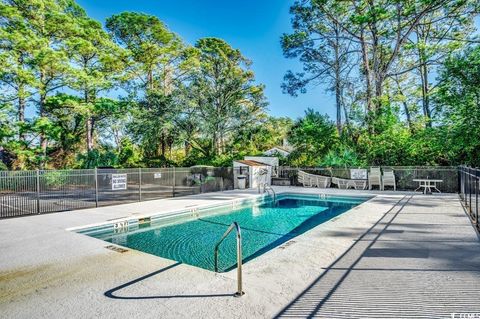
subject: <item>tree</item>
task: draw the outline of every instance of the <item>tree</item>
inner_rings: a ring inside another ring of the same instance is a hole
[[[223,40],[215,38],[206,38],[198,40],[195,47],[199,50],[199,68],[193,75],[187,91],[189,100],[195,111],[196,118],[202,127],[202,134],[195,138],[197,147],[201,144],[200,139],[205,138],[208,143],[198,149],[207,157],[213,157],[224,152],[226,143],[238,129],[256,123],[263,117],[266,104],[262,85],[254,85],[254,74],[249,68],[251,62],[241,55],[240,50],[234,49]]]
[[[464,1],[433,0],[425,1],[414,0],[404,1],[389,0],[341,1],[320,0],[315,2],[319,11],[330,20],[338,25],[343,32],[348,35],[349,39],[358,45],[362,62],[360,71],[365,81],[365,93],[367,117],[371,132],[375,131],[372,124],[376,116],[381,113],[382,106],[388,104],[388,95],[386,95],[385,85],[391,77],[409,71],[401,68],[403,66],[398,63],[404,52],[405,47],[409,42],[415,30],[420,27],[426,16],[439,12],[447,16],[465,8]]]
[[[336,128],[327,115],[323,115],[311,109],[307,109],[304,117],[297,120],[294,124],[288,136],[288,140],[295,148],[294,152],[291,154],[290,159],[293,164],[299,166],[317,166],[328,151],[336,147],[339,142],[339,137]]]
[[[298,92],[305,93],[308,85],[318,85],[327,83],[328,89],[334,92],[336,109],[336,124],[339,135],[342,130],[342,111],[345,111],[345,121],[348,117],[347,111],[342,99],[344,87],[349,82],[349,75],[352,68],[352,55],[357,51],[353,42],[348,40],[338,22],[332,20],[322,12],[315,1],[296,1],[290,9],[290,13],[293,14],[292,25],[295,33],[283,35],[281,41],[284,54],[287,58],[298,58],[303,64],[303,72],[294,73],[290,71],[284,76],[283,91],[295,96]]]
[[[140,89],[146,92],[160,90],[165,96],[172,92],[176,82],[181,80],[189,70],[191,61],[190,57],[195,55],[195,51],[190,48],[185,46],[179,38],[173,33],[156,17],[140,13],[130,12],[126,12],[113,16],[107,19],[106,26],[115,41],[130,52],[130,62],[128,66],[125,80],[134,91]]]
[[[179,118],[182,111],[179,107],[178,99],[184,87],[183,82],[189,77],[196,62],[197,50],[183,44],[180,38],[173,33],[156,17],[140,13],[127,12],[108,18],[106,26],[116,43],[126,49],[128,53],[128,61],[123,80],[130,95],[131,103],[137,107],[132,111],[133,116],[132,121],[129,125],[129,131],[146,148],[145,157],[161,158],[165,159],[167,146],[171,149],[174,143],[178,141],[179,128],[175,126],[175,121],[181,124]]]
[[[479,2],[475,1],[463,1],[459,2],[460,5],[455,6],[450,9],[433,11],[424,16],[414,30],[412,39],[409,39],[409,44],[406,48],[408,54],[409,47],[413,52],[415,58],[410,59],[407,69],[411,68],[415,68],[419,75],[421,91],[421,100],[422,112],[425,119],[425,125],[431,128],[433,119],[430,99],[431,91],[435,89],[435,85],[431,86],[431,73],[436,72],[436,68],[444,62],[448,55],[463,48],[465,44],[474,40],[470,38],[475,29],[473,19],[474,16],[478,11]]]
[[[132,113],[132,117],[131,121],[128,125],[128,131],[134,140],[138,141],[144,151],[145,155],[147,159],[161,159],[165,161],[167,148],[171,150],[175,142],[177,142],[178,128],[175,123],[180,111],[176,104],[172,95],[166,96],[160,93],[151,92],[145,98],[138,102]]]
[[[16,119],[18,122],[18,137],[21,143],[25,141],[24,127],[25,119],[25,110],[27,105],[27,101],[33,94],[33,89],[36,85],[36,79],[31,65],[33,61],[34,53],[35,48],[39,45],[39,40],[26,23],[21,11],[10,3],[2,3],[0,5],[1,26],[0,31],[1,44],[0,49],[0,80],[2,91],[1,99],[2,103],[10,103],[15,102],[16,106]]]
[[[88,152],[93,150],[94,146],[96,122],[101,118],[105,110],[101,107],[97,106],[106,104],[101,102],[97,104],[97,98],[99,93],[112,88],[115,80],[117,80],[122,69],[125,59],[125,54],[116,44],[112,42],[108,34],[104,31],[99,23],[85,16],[77,17],[78,29],[78,33],[67,41],[67,48],[69,57],[75,70],[72,79],[71,87],[80,91],[83,97],[83,102],[88,112],[86,123],[86,147]],[[109,103],[108,111],[117,112],[110,107],[119,104]]]
[[[48,136],[51,141],[52,147],[52,151],[50,155],[54,167],[58,167],[62,168],[75,166],[76,153],[83,149],[81,143],[86,134],[86,127],[85,125],[88,114],[86,107],[81,98],[75,96],[64,94],[58,94],[54,96],[48,97],[45,103],[45,114],[49,119],[50,126],[48,132]]]
[[[443,106],[442,115],[442,127],[443,135],[440,143],[453,162],[459,164],[468,164],[474,166],[480,165],[480,51],[480,46],[472,48],[468,48],[464,53],[452,55],[445,63],[440,72],[440,83],[436,98],[437,103]]]
[[[19,103],[19,119],[23,119],[23,113],[26,97],[31,97],[37,105],[39,114],[38,123],[33,125],[40,130],[40,142],[43,158],[42,165],[46,164],[47,144],[46,132],[42,130],[48,127],[48,120],[45,116],[45,106],[46,100],[49,95],[66,86],[71,69],[66,54],[65,41],[76,33],[76,18],[85,15],[84,11],[72,1],[40,0],[24,0],[12,1],[8,0],[1,4],[5,24],[12,26],[19,31],[19,43],[23,43],[23,47],[17,46],[15,51],[17,55],[18,69],[16,78],[20,80],[17,92]]]
[[[286,141],[288,134],[292,128],[293,122],[289,117],[282,117],[276,118],[271,116],[254,125],[244,126],[239,129],[233,138],[232,142],[226,149],[228,153],[240,158],[246,155],[255,155],[260,154],[269,149],[277,146],[282,147]]]

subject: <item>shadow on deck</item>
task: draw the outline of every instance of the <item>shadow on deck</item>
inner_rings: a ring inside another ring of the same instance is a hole
[[[442,210],[434,200],[429,206],[429,199],[406,196],[401,199],[368,230],[357,239],[352,246],[328,267],[300,294],[275,316],[279,318],[293,317],[302,318],[451,318],[453,313],[475,313],[480,311],[478,299],[480,292],[480,243],[467,218],[460,213],[453,214],[447,209]],[[426,214],[416,214],[420,208]]]

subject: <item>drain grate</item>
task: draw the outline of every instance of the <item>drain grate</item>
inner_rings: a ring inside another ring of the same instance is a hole
[[[297,242],[293,240],[291,240],[287,242],[279,247],[280,249],[284,249]]]
[[[123,248],[112,245],[108,245],[110,246],[106,246],[105,248],[116,252],[123,253],[127,252],[128,250]]]

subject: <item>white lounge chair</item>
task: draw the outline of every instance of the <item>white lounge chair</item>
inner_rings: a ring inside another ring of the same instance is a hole
[[[395,176],[393,170],[387,169],[389,170],[385,170],[384,168],[382,179],[382,190],[384,190],[385,186],[393,186],[394,191],[396,191],[396,185]]]
[[[332,183],[336,185],[340,189],[346,189],[348,180],[336,177],[332,177]]]
[[[353,188],[357,190],[359,189],[363,190],[366,188],[367,184],[367,180],[363,179],[348,179],[333,177],[332,179],[332,183],[336,185],[340,189],[346,189]]]
[[[303,185],[301,186],[308,187],[312,187],[312,180],[309,175],[311,175],[307,173],[299,170],[298,173],[298,182]]]
[[[380,191],[381,190],[383,189],[382,184],[381,172],[380,167],[371,167],[368,176],[369,190],[371,190],[373,186],[379,186]]]
[[[316,186],[319,188],[326,188],[330,187],[332,178],[330,177],[319,175],[315,175],[311,174],[311,180],[312,178],[315,182],[315,186]]]
[[[313,187],[326,188],[330,187],[331,183],[331,178],[326,176],[318,175],[314,174],[310,174],[303,171],[298,171],[298,182],[302,184],[305,187]]]

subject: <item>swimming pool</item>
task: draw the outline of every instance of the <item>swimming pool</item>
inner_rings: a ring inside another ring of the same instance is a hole
[[[366,201],[372,197],[343,197],[291,194],[280,194],[275,204],[270,197],[259,201],[247,202],[235,205],[229,205],[201,210],[191,209],[175,215],[156,219],[154,218],[128,222],[120,225],[116,224],[96,227],[78,231],[80,233],[112,243],[213,271],[214,265],[214,246],[234,220],[240,225],[242,234],[243,261],[244,263],[329,220]],[[229,271],[236,266],[236,251],[235,236],[233,232],[225,240],[220,247],[219,256],[219,271]]]

